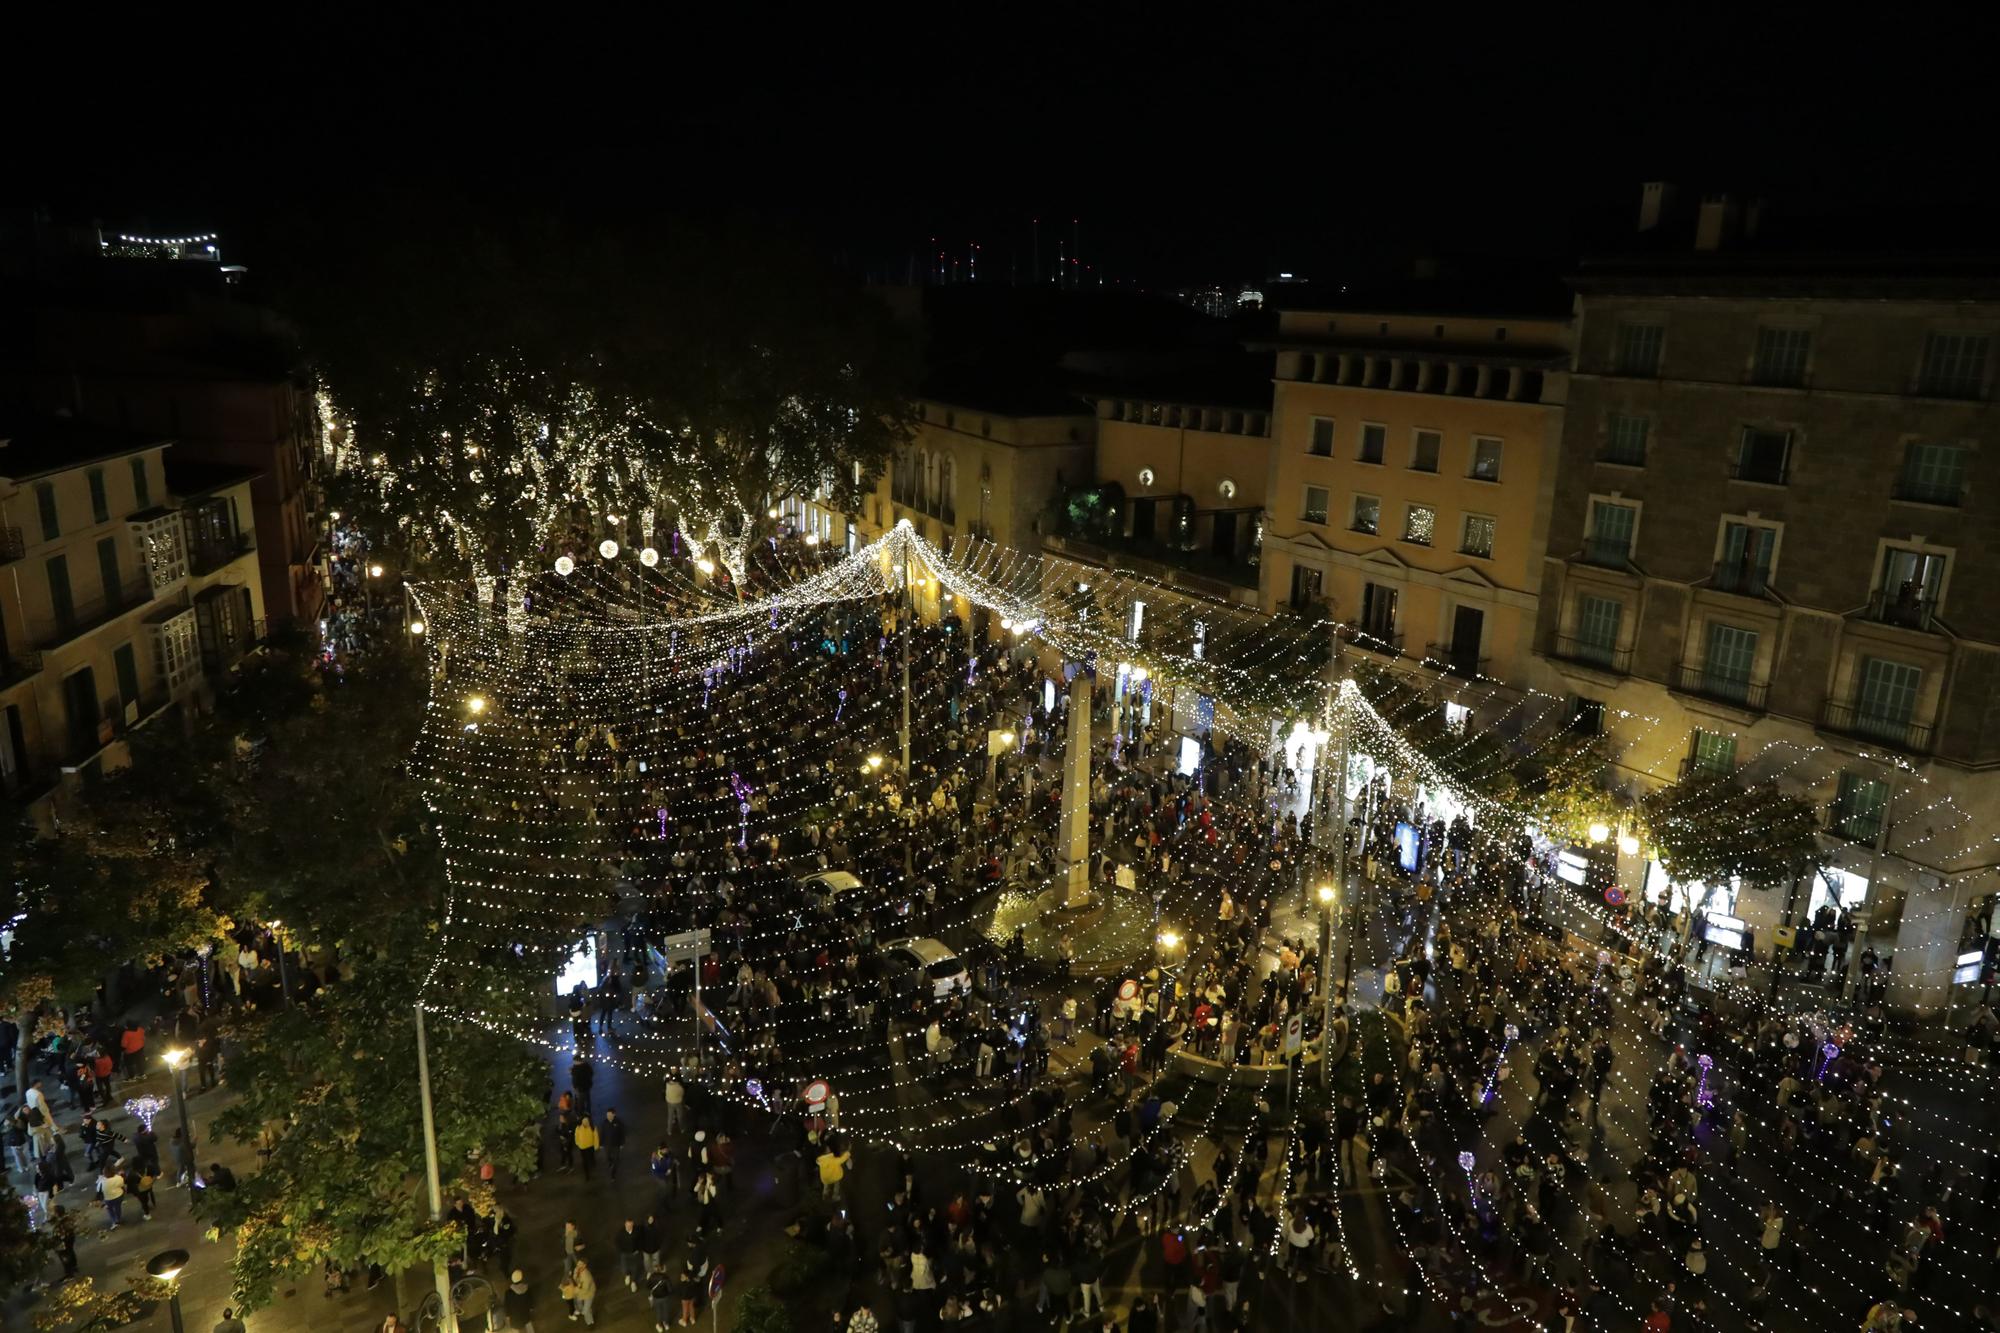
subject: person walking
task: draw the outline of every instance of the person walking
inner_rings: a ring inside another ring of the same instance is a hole
[[[638,1291],[640,1282],[644,1274],[644,1251],[636,1220],[628,1217],[614,1240],[622,1271],[623,1279],[629,1290]]]
[[[123,1174],[107,1167],[101,1171],[95,1187],[98,1197],[102,1201],[109,1224],[108,1229],[117,1229],[121,1222],[123,1202],[126,1190]]]
[[[669,1073],[665,1085],[665,1102],[667,1110],[666,1132],[670,1134],[685,1130],[687,1119],[685,1101],[685,1089],[676,1075]]]
[[[843,1184],[848,1164],[851,1159],[851,1152],[843,1150],[836,1143],[830,1141],[816,1160],[822,1185],[823,1199],[839,1203],[843,1196]]]
[[[599,1136],[592,1118],[586,1112],[578,1122],[574,1134],[574,1140],[584,1177],[587,1181],[593,1177],[595,1156],[599,1143]]]
[[[225,1306],[220,1321],[214,1326],[213,1333],[247,1333],[247,1327],[245,1321],[237,1315],[233,1308]]]
[[[511,1272],[509,1285],[501,1295],[501,1328],[509,1330],[519,1330],[523,1333],[536,1333],[532,1314],[532,1292],[523,1270],[516,1269]]]
[[[626,1125],[617,1116],[616,1107],[607,1109],[605,1122],[599,1131],[599,1138],[606,1157],[608,1174],[614,1181],[618,1178],[620,1157],[626,1141]]]
[[[597,1282],[585,1259],[579,1254],[572,1269],[570,1282],[574,1293],[575,1310],[570,1317],[573,1323],[580,1319],[586,1326],[594,1326],[594,1303],[597,1293]]]

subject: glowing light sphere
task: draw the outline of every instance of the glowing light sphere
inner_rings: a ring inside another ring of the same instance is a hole
[[[561,576],[567,577],[574,571],[575,563],[569,555],[563,555],[558,557],[554,563],[555,572]]]
[[[1608,839],[1611,831],[1608,825],[1600,821],[1592,823],[1589,827],[1588,832],[1590,840],[1594,843],[1602,843]]]
[[[466,701],[467,710],[476,715],[483,713],[487,706],[487,701],[481,695],[472,695]]]
[[[715,569],[715,565],[713,561],[705,557],[697,561],[697,567],[700,572],[705,575],[710,575],[714,573]]]
[[[620,546],[614,541],[608,538],[599,544],[598,551],[601,557],[608,560],[617,558]]]
[[[420,619],[410,621],[409,631],[412,635],[421,636],[426,632],[426,623]]]
[[[656,549],[649,546],[642,549],[639,555],[640,564],[648,568],[652,568],[657,566],[660,557]]]

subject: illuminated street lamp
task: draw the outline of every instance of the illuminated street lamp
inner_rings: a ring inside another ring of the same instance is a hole
[[[378,579],[382,577],[384,573],[384,567],[379,563],[374,563],[369,566],[368,573],[370,578],[374,579]]]
[[[466,699],[466,709],[475,716],[483,714],[487,707],[487,701],[483,696],[475,694]]]
[[[192,1176],[196,1145],[192,1133],[185,1100],[185,1071],[194,1054],[185,1047],[174,1047],[163,1051],[163,1059],[173,1076],[177,1113]],[[192,1178],[188,1181],[191,1210],[195,1197]]]
[[[189,1263],[190,1255],[186,1250],[174,1249],[160,1253],[147,1262],[146,1269],[149,1276],[168,1287],[168,1300],[173,1333],[184,1333],[184,1324],[179,1298],[179,1289],[176,1280]]]

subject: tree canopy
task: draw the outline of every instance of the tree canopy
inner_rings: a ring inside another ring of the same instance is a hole
[[[356,467],[340,501],[398,533],[419,566],[494,574],[543,547],[579,512],[600,524],[619,514],[631,545],[649,521],[673,522],[697,537],[740,541],[758,528],[770,500],[824,492],[842,508],[875,482],[907,431],[912,348],[886,307],[794,246],[752,225],[702,226],[678,222],[593,228],[587,237],[560,219],[432,209],[406,226],[356,235],[329,219],[307,265],[280,277]]]

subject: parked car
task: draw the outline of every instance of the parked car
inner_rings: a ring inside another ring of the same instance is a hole
[[[868,896],[862,882],[851,873],[843,870],[826,870],[806,876],[799,882],[807,898],[820,912],[846,915],[859,915]],[[843,899],[849,899],[849,895],[860,895],[853,898],[843,906]]]
[[[884,949],[884,956],[899,988],[926,995],[932,999],[945,999],[955,994],[971,994],[971,978],[963,962],[941,941],[930,938],[909,938],[889,942]]]

